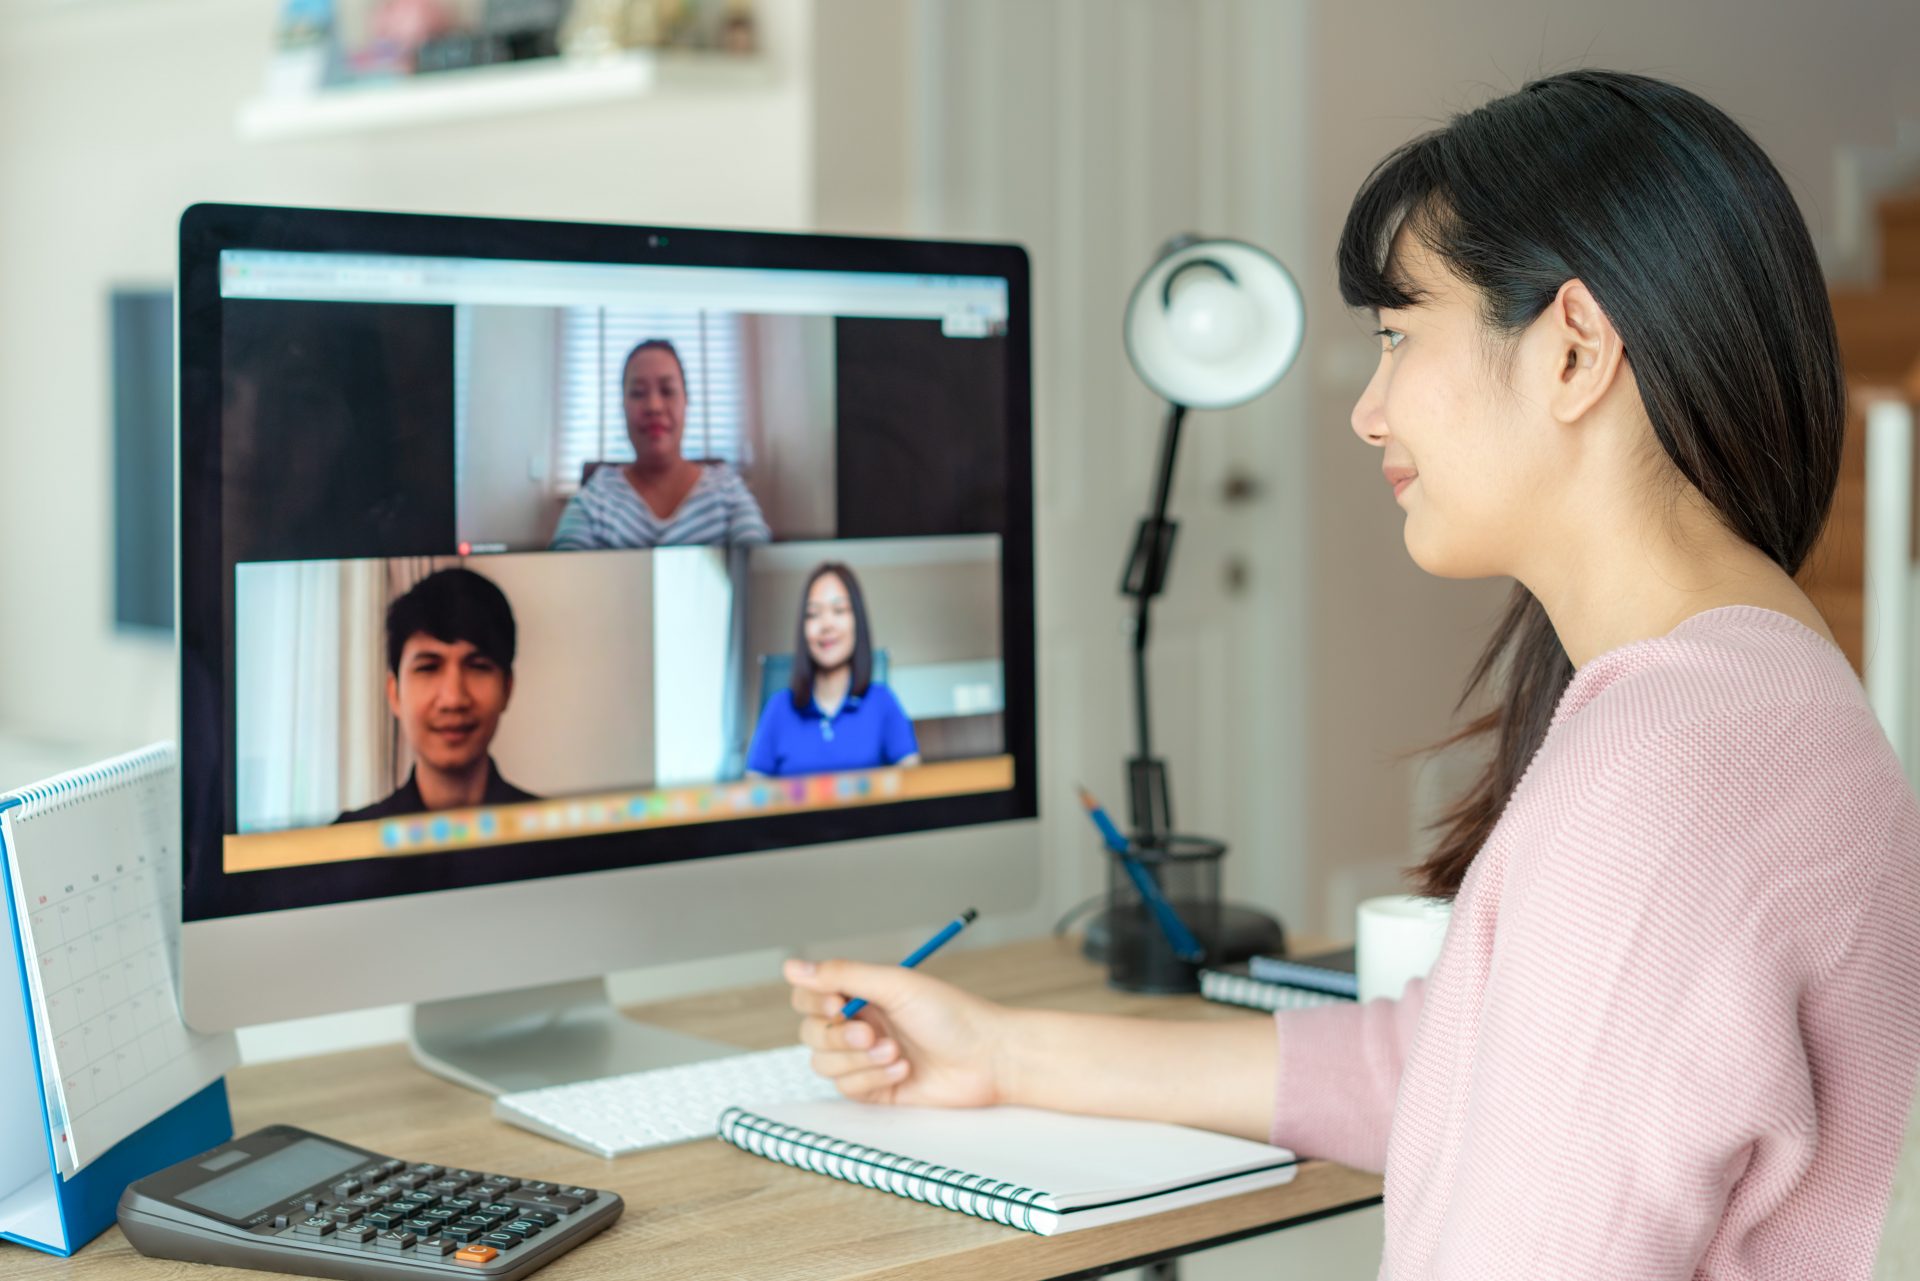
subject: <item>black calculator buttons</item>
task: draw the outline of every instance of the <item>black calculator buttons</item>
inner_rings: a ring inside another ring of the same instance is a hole
[[[598,1194],[593,1189],[576,1186],[558,1188],[558,1194],[583,1205],[592,1204],[597,1198]]]
[[[416,1234],[403,1228],[393,1228],[380,1232],[375,1239],[376,1246],[382,1251],[402,1251],[412,1249],[418,1240]]]
[[[336,1231],[334,1239],[339,1242],[363,1244],[373,1239],[377,1234],[377,1230],[363,1223],[341,1224]]]
[[[519,1218],[503,1223],[498,1230],[512,1232],[524,1238],[531,1238],[538,1235],[543,1229],[543,1225],[524,1218]]]
[[[411,1216],[403,1210],[397,1210],[389,1208],[383,1208],[365,1215],[365,1222],[381,1230],[391,1228],[402,1223]]]
[[[324,1215],[316,1214],[303,1219],[296,1225],[295,1230],[301,1236],[323,1237],[332,1234],[337,1226],[332,1219]]]
[[[382,1181],[366,1188],[365,1194],[377,1196],[384,1201],[399,1197],[409,1190],[389,1181]]]
[[[437,1234],[423,1236],[417,1241],[416,1252],[433,1256],[444,1256],[453,1252],[461,1244],[446,1236]]]
[[[363,1190],[364,1184],[358,1179],[349,1178],[334,1184],[330,1190],[335,1197],[343,1199],[352,1197]]]
[[[332,1207],[326,1213],[338,1224],[347,1224],[357,1222],[366,1212],[365,1208],[351,1203],[346,1203]]]
[[[445,1173],[444,1167],[430,1163],[416,1163],[409,1167],[409,1172],[423,1177],[430,1180],[443,1177]]]
[[[522,1207],[517,1215],[519,1219],[531,1222],[543,1227],[549,1227],[560,1221],[559,1216],[551,1211],[543,1209]]]
[[[363,1192],[347,1199],[346,1204],[358,1207],[364,1212],[375,1210],[385,1204],[385,1198],[376,1194]]]
[[[523,1238],[513,1233],[504,1231],[494,1231],[485,1234],[478,1239],[478,1243],[487,1245],[504,1253],[510,1251],[522,1242]]]

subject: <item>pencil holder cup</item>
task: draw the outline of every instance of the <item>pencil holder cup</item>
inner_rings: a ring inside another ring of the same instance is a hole
[[[1199,969],[1205,960],[1181,956],[1175,941],[1182,924],[1204,952],[1210,952],[1220,932],[1220,866],[1227,847],[1221,841],[1193,836],[1169,835],[1150,840],[1134,839],[1129,848],[1135,871],[1119,855],[1108,855],[1109,897],[1107,914],[1109,986],[1120,990],[1156,994],[1192,993],[1199,991]],[[1157,906],[1144,890],[1156,891],[1163,905]],[[1177,922],[1167,920],[1168,908]]]

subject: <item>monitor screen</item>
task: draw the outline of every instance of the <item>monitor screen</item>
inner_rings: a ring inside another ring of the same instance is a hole
[[[1024,253],[991,246],[200,206],[183,221],[181,300],[182,698],[188,920],[1015,818],[1034,814],[1031,519]]]

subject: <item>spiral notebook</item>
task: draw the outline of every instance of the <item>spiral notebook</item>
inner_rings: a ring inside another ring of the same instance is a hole
[[[1219,1134],[1161,1123],[1078,1116],[1026,1108],[944,1109],[873,1106],[840,1100],[728,1109],[720,1118],[719,1137],[735,1146],[778,1162],[1047,1236],[1110,1224],[1292,1181],[1298,1159],[1285,1149]]]
[[[0,988],[0,1236],[66,1254],[112,1223],[116,1201],[126,1184],[232,1136],[222,1076],[238,1060],[235,1038],[192,1033],[180,1016],[173,960],[180,919],[179,786],[172,745],[160,744],[0,797],[0,924],[6,926]]]
[[[1310,1007],[1329,1004],[1352,1004],[1353,998],[1306,987],[1256,977],[1245,962],[1200,969],[1201,995],[1208,1000],[1267,1011]]]

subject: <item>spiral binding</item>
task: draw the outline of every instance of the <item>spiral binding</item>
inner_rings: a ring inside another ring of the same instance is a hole
[[[171,767],[176,749],[172,742],[161,742],[79,769],[67,772],[0,798],[0,809],[10,809],[15,820],[26,820],[60,811],[85,800],[136,785]]]
[[[1202,997],[1213,1001],[1269,1011],[1283,1009],[1312,1007],[1330,1004],[1352,1004],[1352,999],[1318,991],[1294,987],[1221,970],[1203,969],[1200,975]]]
[[[719,1137],[744,1150],[795,1167],[830,1176],[1036,1233],[1035,1215],[1058,1215],[1044,1192],[941,1166],[775,1122],[733,1106],[721,1115]]]

